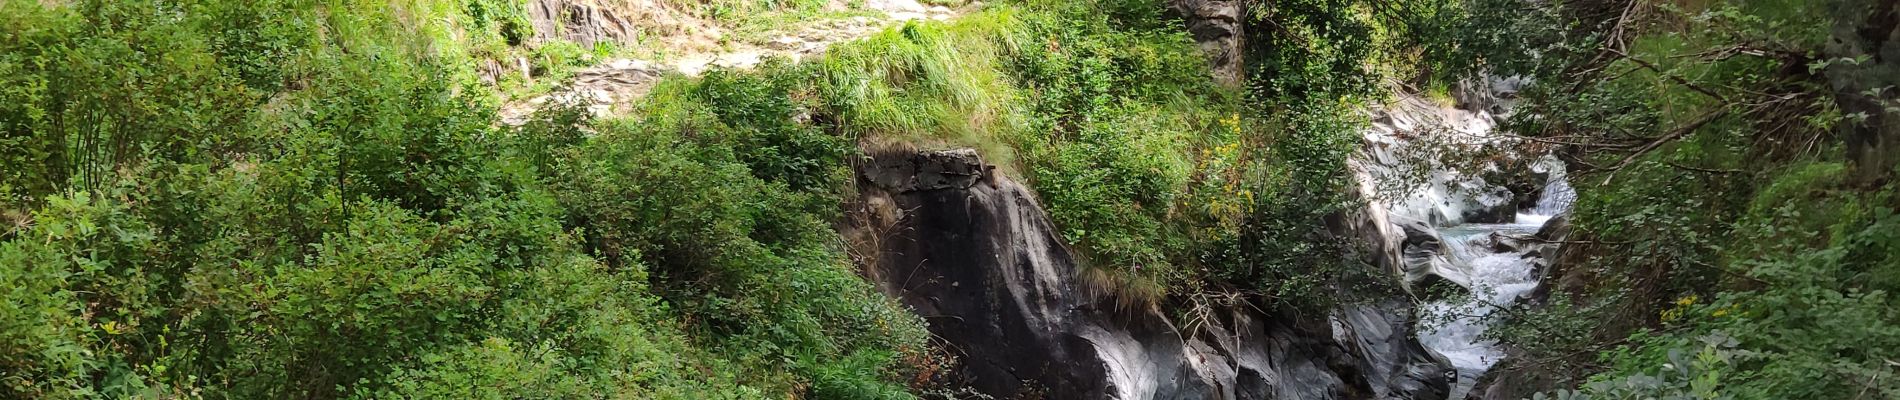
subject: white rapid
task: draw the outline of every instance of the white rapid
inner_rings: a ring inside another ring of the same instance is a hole
[[[1391,227],[1389,234],[1401,250],[1401,270],[1407,290],[1428,301],[1418,305],[1415,326],[1418,341],[1426,349],[1443,357],[1456,372],[1448,398],[1463,399],[1485,372],[1507,355],[1494,341],[1484,339],[1491,315],[1515,304],[1538,287],[1540,249],[1549,245],[1530,239],[1553,216],[1567,212],[1576,195],[1566,183],[1563,163],[1552,156],[1536,154],[1502,154],[1503,160],[1461,170],[1440,160],[1441,151],[1506,149],[1509,138],[1496,132],[1498,118],[1512,108],[1510,100],[1521,80],[1490,78],[1487,85],[1473,86],[1459,103],[1478,107],[1452,107],[1400,92],[1393,101],[1368,111],[1373,122],[1364,132],[1361,152],[1353,162],[1362,193],[1379,205]],[[1538,201],[1520,208],[1519,200],[1530,194],[1510,192],[1504,184],[1486,179],[1516,179],[1539,176],[1548,183],[1535,195]],[[1500,168],[1528,168],[1525,174],[1510,173]]]
[[[1463,224],[1436,228],[1444,244],[1444,257],[1451,267],[1466,272],[1468,292],[1427,303],[1422,307],[1418,333],[1421,344],[1445,357],[1460,374],[1451,389],[1451,399],[1463,398],[1483,373],[1506,355],[1494,342],[1484,338],[1490,316],[1501,308],[1512,306],[1538,286],[1538,275],[1535,252],[1541,243],[1519,239],[1533,235],[1555,214],[1566,211],[1574,196],[1557,171],[1544,191],[1536,207],[1518,213],[1513,223],[1493,224]]]

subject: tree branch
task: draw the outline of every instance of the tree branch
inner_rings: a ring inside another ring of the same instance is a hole
[[[1600,185],[1606,185],[1611,182],[1617,172],[1631,164],[1638,158],[1659,147],[1663,144],[1677,140],[1686,135],[1727,114],[1727,107],[1715,109],[1705,113],[1696,119],[1641,147],[1615,165],[1605,170],[1609,174]]]
[[[1673,162],[1664,162],[1664,164],[1681,169],[1702,172],[1724,174],[1729,174],[1746,172],[1739,169],[1725,169],[1703,168],[1694,167],[1683,165]]]
[[[1696,85],[1681,77],[1664,71],[1656,65],[1634,57],[1615,48],[1605,48],[1610,52],[1620,57],[1631,61],[1646,69],[1653,71],[1677,83],[1697,92],[1708,96],[1717,100],[1726,102],[1726,98],[1721,95],[1700,86]]]

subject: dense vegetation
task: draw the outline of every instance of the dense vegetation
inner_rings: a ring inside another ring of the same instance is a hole
[[[533,33],[521,4],[504,1],[0,1],[0,203],[6,227],[0,234],[0,391],[7,397],[339,398],[344,397],[908,398],[941,367],[918,320],[858,278],[832,225],[854,184],[849,168],[864,147],[971,146],[1038,190],[1063,232],[1084,250],[1095,283],[1132,305],[1177,301],[1233,290],[1316,304],[1349,266],[1316,221],[1347,203],[1340,191],[1354,114],[1348,111],[1373,93],[1367,17],[1319,3],[1291,7],[1290,40],[1256,76],[1280,77],[1246,90],[1215,87],[1179,21],[1154,1],[1039,2],[999,5],[952,23],[911,23],[835,49],[822,61],[665,79],[625,117],[597,120],[577,108],[548,107],[523,127],[495,125],[497,102],[558,80],[564,70],[621,50],[558,42],[523,44]],[[527,55],[540,82],[482,79],[481,61]],[[772,9],[809,17],[816,2],[715,3],[705,18]]]
[[[576,112],[556,110],[519,129],[500,128],[461,51],[501,35],[462,28],[480,26],[461,2],[235,1],[88,1],[69,4],[7,1],[0,44],[0,132],[0,208],[8,221],[1,246],[0,398],[199,397],[211,398],[492,397],[758,398],[804,393],[826,398],[902,396],[893,366],[899,357],[921,354],[920,322],[857,278],[829,236],[846,140],[746,113],[786,112],[784,102],[722,102],[731,90],[759,82],[714,80],[670,90],[683,107],[656,110],[644,120],[585,124]],[[758,143],[809,145],[807,152],[768,154]]]
[[[522,127],[498,126],[494,108],[514,96],[545,91],[569,69],[640,48],[537,42],[523,1],[433,0],[0,0],[0,236],[0,398],[385,398],[911,398],[944,389],[927,385],[946,363],[917,318],[856,276],[850,248],[832,227],[856,189],[851,167],[867,149],[972,146],[1011,177],[1027,182],[1082,259],[1091,286],[1129,306],[1188,310],[1217,298],[1315,310],[1380,282],[1321,222],[1354,204],[1346,164],[1365,108],[1393,86],[1441,93],[1484,73],[1533,78],[1508,126],[1528,153],[1554,152],[1569,162],[1579,197],[1550,302],[1511,314],[1495,334],[1524,354],[1499,368],[1548,378],[1560,397],[1841,398],[1900,396],[1899,218],[1893,153],[1896,69],[1853,35],[1892,29],[1892,6],[1873,1],[1408,1],[1290,0],[1248,3],[1244,86],[1216,86],[1180,21],[1157,0],[1005,1],[947,22],[912,22],[832,49],[819,61],[665,78],[626,115],[598,120],[583,110],[551,105]],[[667,2],[737,31],[741,41],[775,23],[830,16],[819,1]],[[485,61],[532,58],[531,75],[484,76]]]
[[[1893,398],[1899,396],[1900,306],[1893,297],[1900,271],[1900,237],[1893,154],[1879,140],[1892,140],[1892,64],[1859,35],[1879,36],[1893,30],[1891,1],[1737,1],[1661,2],[1637,0],[1551,3],[1526,11],[1509,2],[1489,6],[1497,28],[1469,32],[1530,46],[1528,51],[1492,51],[1489,68],[1537,78],[1510,127],[1532,148],[1554,150],[1570,163],[1579,197],[1571,222],[1576,229],[1551,280],[1558,294],[1545,309],[1513,317],[1500,336],[1528,354],[1499,368],[1555,380],[1558,398]]]

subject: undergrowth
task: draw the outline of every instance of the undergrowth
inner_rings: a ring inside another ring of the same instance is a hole
[[[1376,76],[1362,67],[1377,45],[1361,35],[1377,25],[1348,2],[1287,2],[1297,38],[1256,37],[1274,46],[1244,88],[1214,87],[1192,40],[1158,1],[1123,0],[1002,4],[953,22],[913,22],[833,49],[822,61],[664,78],[627,116],[596,121],[579,110],[549,106],[523,127],[498,127],[483,62],[532,53],[537,83],[502,81],[498,85],[543,85],[568,69],[625,49],[554,43],[528,47],[523,4],[497,0],[77,1],[0,3],[0,115],[0,356],[0,393],[5,397],[404,398],[904,398],[934,370],[922,322],[857,276],[832,226],[854,180],[849,169],[861,148],[900,143],[920,147],[972,147],[1033,188],[1066,240],[1076,245],[1092,286],[1134,308],[1233,292],[1304,307],[1328,306],[1363,267],[1319,223],[1347,206],[1345,161],[1361,118],[1350,110],[1371,95]],[[772,10],[810,16],[820,2],[729,2],[714,19]]]
[[[1360,117],[1348,111],[1355,100],[1369,97],[1371,86],[1302,89],[1298,95],[1255,92],[1214,86],[1195,45],[1159,3],[1137,1],[1108,1],[1090,5],[1035,1],[965,16],[953,23],[913,23],[831,50],[816,68],[818,108],[838,117],[840,129],[869,148],[894,143],[926,147],[973,147],[1005,173],[1029,183],[1066,239],[1078,247],[1090,286],[1130,307],[1145,307],[1204,291],[1245,292],[1269,301],[1288,300],[1311,306],[1338,300],[1331,288],[1347,275],[1371,270],[1344,257],[1345,249],[1328,245],[1317,221],[1346,206],[1344,165]],[[1297,103],[1313,98],[1347,95],[1313,106],[1261,106]]]
[[[1558,383],[1553,398],[1891,398],[1899,395],[1900,318],[1892,292],[1900,287],[1900,233],[1891,159],[1856,157],[1864,148],[1854,142],[1885,111],[1854,111],[1856,96],[1881,97],[1885,89],[1861,90],[1843,87],[1881,82],[1871,71],[1893,68],[1863,54],[1839,54],[1839,27],[1859,22],[1875,6],[1868,2],[1728,1],[1681,3],[1639,1],[1629,4],[1580,2],[1535,12],[1506,25],[1539,27],[1522,35],[1550,58],[1515,58],[1516,72],[1573,78],[1534,85],[1510,129],[1571,144],[1557,152],[1572,165],[1571,184],[1579,191],[1565,271],[1555,305],[1510,319],[1498,336],[1527,352],[1516,362],[1531,374]],[[1576,30],[1617,34],[1572,35]]]
[[[855,275],[830,229],[851,143],[788,119],[793,103],[754,100],[786,97],[787,83],[723,74],[658,89],[682,107],[649,110],[641,121],[590,122],[579,110],[551,108],[523,128],[501,128],[474,70],[464,2],[192,1],[0,2],[0,69],[8,82],[0,92],[0,216],[0,283],[0,397],[42,398],[149,397],[228,398],[530,398],[606,396],[620,398],[909,398],[898,361],[923,351],[922,323]]]

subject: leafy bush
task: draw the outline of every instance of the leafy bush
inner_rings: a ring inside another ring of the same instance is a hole
[[[701,78],[665,77],[627,118],[594,122],[583,110],[554,106],[520,128],[494,126],[494,90],[475,86],[479,60],[531,53],[544,77],[584,64],[602,52],[557,42],[518,48],[531,33],[521,3],[506,1],[0,1],[0,161],[0,312],[0,397],[386,398],[390,397],[909,398],[902,377],[927,352],[922,322],[856,276],[831,227],[850,189],[857,145],[979,146],[989,160],[1033,184],[1065,235],[1083,248],[1093,278],[1137,304],[1208,290],[1242,290],[1280,299],[1319,299],[1352,268],[1320,234],[1319,219],[1345,204],[1341,191],[1356,115],[1347,111],[1365,84],[1366,43],[1325,43],[1277,52],[1252,91],[1212,86],[1193,43],[1158,1],[1026,2],[965,16],[956,23],[914,22],[833,49],[825,60],[805,65],[770,63],[753,72],[714,71]],[[1324,16],[1296,25],[1315,39],[1355,39],[1370,23],[1317,3],[1289,3],[1290,10]],[[822,1],[716,3],[715,19],[768,8],[806,15]]]
[[[1591,243],[1570,246],[1575,264],[1563,266],[1588,283],[1558,288],[1576,294],[1550,310],[1513,317],[1502,338],[1527,350],[1528,363],[1595,354],[1596,362],[1565,362],[1580,367],[1551,377],[1588,382],[1562,396],[1589,398],[1888,398],[1900,393],[1891,376],[1900,371],[1889,355],[1900,352],[1892,294],[1900,285],[1896,278],[1895,188],[1889,179],[1855,179],[1855,174],[1881,176],[1847,155],[1855,145],[1840,132],[1854,132],[1856,119],[1843,112],[1852,93],[1843,92],[1838,68],[1856,69],[1856,55],[1831,55],[1820,61],[1842,26],[1859,21],[1816,19],[1832,10],[1859,10],[1873,3],[1850,2],[1713,1],[1690,4],[1641,2],[1616,5],[1586,2],[1543,8],[1511,24],[1542,24],[1519,38],[1537,47],[1538,57],[1486,54],[1536,73],[1543,83],[1526,90],[1527,103],[1509,126],[1519,132],[1574,144],[1557,153],[1573,162],[1572,185],[1578,189],[1573,235]],[[1694,56],[1757,45],[1757,49],[1728,56]]]
[[[471,87],[470,48],[521,32],[517,11],[497,2],[401,3],[83,1],[76,4],[0,2],[9,18],[0,25],[0,69],[8,73],[0,109],[5,228],[0,228],[0,355],[0,397],[54,398],[107,397],[302,398],[503,396],[507,397],[746,398],[798,396],[819,388],[876,388],[858,393],[880,398],[906,397],[893,383],[897,356],[922,347],[921,323],[856,277],[828,239],[849,152],[846,140],[796,122],[789,79],[731,75],[678,86],[691,111],[653,114],[654,124],[592,123],[574,109],[555,109],[522,129],[495,128],[486,89]],[[467,37],[445,33],[472,26],[486,31]]]

